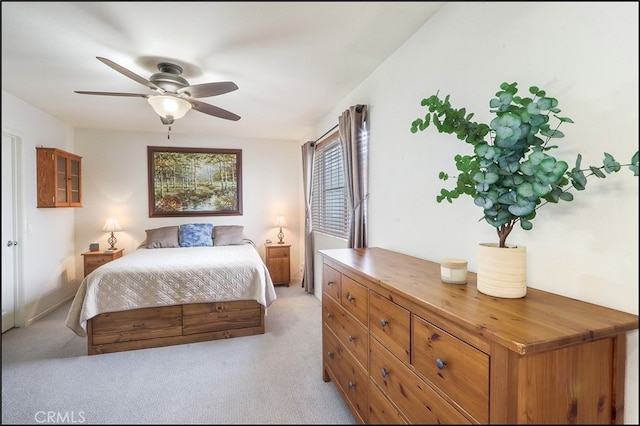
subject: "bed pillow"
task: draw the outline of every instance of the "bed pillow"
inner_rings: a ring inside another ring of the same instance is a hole
[[[212,234],[213,224],[209,223],[193,223],[191,224],[186,224],[180,225],[179,234],[179,243],[180,247],[190,247],[213,246]]]
[[[149,249],[162,248],[170,248],[179,247],[178,233],[179,227],[177,226],[169,226],[146,230],[146,243],[145,247]]]
[[[213,229],[213,240],[215,246],[238,245],[243,244],[244,236],[243,231],[245,227],[238,225],[223,225],[221,226],[215,226]]]

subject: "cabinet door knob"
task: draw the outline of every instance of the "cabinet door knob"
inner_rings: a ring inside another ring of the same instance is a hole
[[[381,325],[381,327],[385,327],[388,323],[388,321],[384,319],[381,319],[380,323]]]
[[[327,312],[327,318],[331,319],[331,317],[332,319],[334,315],[333,314],[329,312],[328,314]]]
[[[329,351],[328,350],[327,355],[329,358],[333,358],[334,355],[333,352]]]
[[[357,384],[353,381],[349,381],[348,387],[351,389],[353,389],[356,385]]]
[[[439,358],[436,359],[436,364],[437,368],[441,370],[444,369],[447,364],[447,362],[442,360]]]
[[[347,299],[349,302],[353,302],[355,299],[354,297],[349,294],[347,297]]]
[[[381,371],[381,376],[383,377],[387,377],[389,373],[388,372],[384,367]]]
[[[349,342],[353,342],[355,339],[355,337],[354,337],[350,335],[349,337],[348,335],[348,338]]]

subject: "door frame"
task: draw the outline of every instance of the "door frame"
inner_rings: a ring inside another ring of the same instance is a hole
[[[19,243],[15,248],[15,254],[13,259],[14,277],[13,283],[14,289],[14,327],[25,327],[24,287],[23,286],[23,264],[24,242],[23,221],[24,213],[24,200],[23,196],[22,137],[14,132],[3,128],[2,135],[11,138],[13,185],[13,210],[11,213],[13,216],[13,239]]]

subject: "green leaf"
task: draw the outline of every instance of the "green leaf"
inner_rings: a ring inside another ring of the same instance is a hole
[[[532,184],[528,182],[526,182],[517,187],[517,194],[522,197],[528,198],[534,195],[534,192]]]
[[[603,165],[605,170],[607,173],[611,173],[620,171],[621,167],[619,163],[614,159],[614,157],[609,154],[605,152],[604,154],[605,156],[603,161]]]
[[[527,202],[529,203],[509,205],[508,211],[515,216],[521,217],[529,214],[535,210],[536,202]]]
[[[563,200],[568,202],[573,201],[573,194],[572,194],[569,192],[564,192],[560,194],[559,198]]]
[[[533,228],[533,224],[529,221],[524,218],[521,217],[520,222],[521,228],[524,230],[530,230]]]
[[[639,153],[640,152],[636,151],[631,160],[631,164],[628,166],[630,170],[634,173],[634,177],[639,175],[639,163],[638,165],[639,157]]]
[[[556,130],[545,129],[541,129],[540,133],[551,138],[562,138],[564,137],[564,133],[556,129]]]
[[[606,176],[600,169],[600,168],[594,166],[590,166],[589,168],[594,175],[599,178],[606,178]]]
[[[479,183],[488,184],[492,184],[498,181],[500,176],[496,173],[486,172],[479,172],[475,174],[474,173],[473,180]]]
[[[570,177],[572,184],[576,190],[582,190],[586,189],[587,179],[583,172],[579,170],[575,170],[571,173]]]

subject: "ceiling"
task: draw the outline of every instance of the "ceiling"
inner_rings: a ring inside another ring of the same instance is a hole
[[[144,98],[75,94],[75,90],[153,94],[150,89],[99,61],[96,57],[104,57],[146,79],[158,71],[157,63],[174,62],[184,69],[183,76],[191,85],[232,80],[240,89],[222,95],[198,99],[242,116],[238,121],[225,120],[192,110],[171,126],[171,133],[215,134],[239,137],[301,141],[315,136],[315,124],[334,108],[446,3],[440,2],[14,2],[2,1],[2,89],[45,112],[77,128],[115,129],[137,131],[167,132],[167,128]]]

